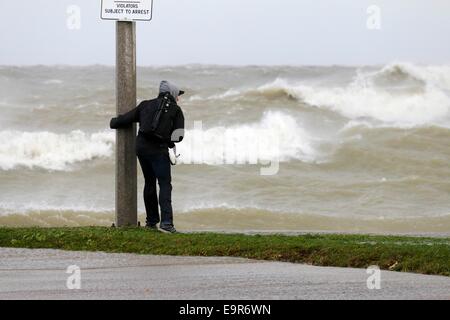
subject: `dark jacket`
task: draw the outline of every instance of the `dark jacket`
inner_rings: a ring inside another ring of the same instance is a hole
[[[144,143],[148,151],[157,153],[162,152],[167,152],[167,148],[172,148],[174,144],[182,141],[184,137],[184,134],[179,134],[175,137],[170,138],[164,141],[153,136],[148,131],[154,116],[160,105],[163,94],[158,97],[157,99],[142,101],[137,107],[130,111],[111,120],[110,125],[111,129],[115,129],[126,128],[130,126],[134,123],[139,123],[139,133],[137,143],[139,149]],[[165,123],[171,126],[170,133],[172,133],[176,130],[184,130],[184,116],[181,108],[176,103],[175,101],[171,96],[172,100],[171,106],[168,111],[163,117],[167,117]]]

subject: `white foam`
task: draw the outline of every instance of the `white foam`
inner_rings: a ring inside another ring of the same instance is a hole
[[[450,98],[448,90],[450,86],[450,67],[422,67],[401,64],[388,66],[376,72],[359,72],[352,83],[345,87],[315,87],[303,84],[292,84],[282,79],[277,79],[273,82],[260,87],[256,90],[266,95],[276,92],[282,92],[303,101],[309,105],[334,111],[352,120],[364,118],[369,118],[377,121],[381,121],[395,127],[405,127],[427,125],[447,125],[450,121]],[[377,86],[374,82],[381,77],[400,72],[414,80],[423,81],[424,87],[414,92],[398,92]]]
[[[374,76],[381,75],[381,76],[386,75],[399,73],[399,72],[414,78],[422,81],[429,85],[431,85],[446,90],[450,90],[450,65],[430,66],[421,66],[415,65],[411,63],[400,62],[396,62],[388,65],[383,68],[379,71],[374,74]]]
[[[362,88],[355,84],[346,88],[320,89],[304,86],[297,88],[300,90],[304,100],[308,104],[332,110],[348,118],[353,119],[367,117],[389,123],[395,126],[402,126],[421,125],[437,123],[448,117],[450,108],[450,101],[449,97],[440,91],[428,88],[424,94],[411,95],[407,96],[393,96],[389,93],[381,92],[373,88]]]
[[[285,80],[281,78],[276,78],[273,82],[265,84],[259,87],[255,90],[252,90],[248,93],[257,93],[262,94],[269,97],[276,97],[280,95],[286,95],[295,98],[299,98],[299,93],[297,85],[291,85]]]
[[[265,113],[259,122],[242,124],[226,127],[215,127],[207,129],[200,128],[187,130],[185,139],[178,147],[178,152],[182,154],[179,163],[190,164],[257,164],[263,161],[288,161],[292,159],[296,159],[307,162],[314,161],[317,156],[313,137],[301,127],[294,117],[286,113],[275,111],[270,111]],[[33,169],[38,168],[57,171],[71,171],[74,164],[99,158],[108,158],[113,155],[115,139],[114,132],[101,132],[90,134],[78,130],[65,134],[59,134],[47,132],[0,131],[0,170],[11,170],[22,167]]]
[[[198,101],[206,101],[217,100],[221,100],[229,98],[238,98],[241,93],[241,91],[233,89],[230,89],[222,93],[208,96],[194,95],[189,98],[189,101],[193,102]]]
[[[281,78],[277,78],[271,82],[255,88],[232,88],[224,93],[207,97],[197,96],[192,97],[191,101],[202,100],[235,100],[258,95],[271,99],[276,99],[285,96],[301,100],[312,106],[330,110],[352,120],[367,118],[396,127],[407,127],[429,125],[450,126],[450,66],[419,66],[409,63],[392,63],[376,71],[358,71],[353,82],[347,86],[314,86],[298,82],[291,82]]]
[[[113,152],[114,139],[114,132],[101,132],[90,134],[77,130],[67,134],[59,134],[48,132],[31,132],[9,131],[0,131],[0,168],[3,170],[11,170],[19,167],[36,168],[59,171],[70,170],[70,166],[78,162],[86,161],[103,157],[110,157]]]
[[[186,131],[186,137],[177,149],[181,154],[180,162],[187,164],[208,164],[212,165],[229,164],[255,164],[265,161],[288,161],[292,159],[298,159],[306,162],[315,161],[317,153],[314,147],[314,139],[299,124],[293,116],[280,111],[267,111],[262,117],[260,121],[253,123],[242,124],[226,127],[216,127],[205,129],[199,127]]]
[[[25,203],[11,202],[0,202],[0,216],[5,216],[13,214],[27,214],[31,212],[65,212],[69,211],[74,212],[80,212],[103,213],[109,213],[114,212],[114,208],[101,207],[93,205],[89,206],[80,204],[67,205],[67,204],[62,205],[50,204],[44,201],[39,202],[29,202]]]

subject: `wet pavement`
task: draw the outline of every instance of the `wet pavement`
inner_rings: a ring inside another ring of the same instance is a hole
[[[364,269],[321,267],[279,262],[265,262],[238,258],[216,257],[186,257],[80,252],[71,252],[55,250],[37,250],[0,248],[0,299],[196,299],[200,300],[245,299],[450,299],[450,277],[431,276],[384,271],[380,272],[380,289],[368,289],[367,281],[370,276]]]

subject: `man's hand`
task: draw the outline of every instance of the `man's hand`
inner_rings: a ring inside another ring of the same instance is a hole
[[[117,126],[117,118],[112,118],[110,122],[110,127],[111,129],[115,129],[119,128]]]

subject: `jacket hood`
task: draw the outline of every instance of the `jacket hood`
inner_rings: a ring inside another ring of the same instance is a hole
[[[180,89],[175,85],[174,84],[164,80],[160,84],[159,93],[170,93],[175,100],[177,99],[180,94]]]

